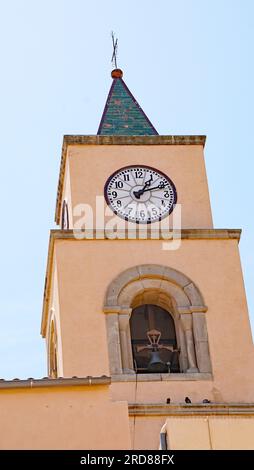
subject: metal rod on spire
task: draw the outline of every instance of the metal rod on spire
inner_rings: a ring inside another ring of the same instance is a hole
[[[117,68],[117,59],[118,43],[118,39],[116,38],[115,37],[113,30],[111,34],[113,46],[113,52],[111,60],[112,64],[114,64],[116,70]]]

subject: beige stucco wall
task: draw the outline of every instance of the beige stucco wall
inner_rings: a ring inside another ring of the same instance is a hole
[[[159,437],[161,429],[167,433],[167,441],[168,449],[173,450],[237,450],[254,450],[254,416],[237,416],[231,417],[225,416],[205,416],[201,417],[197,416],[170,417],[164,416],[142,416],[130,417],[131,441],[133,449],[138,450],[146,449],[155,450],[159,448]]]
[[[248,316],[237,241],[228,239],[224,240],[183,240],[180,248],[175,251],[163,251],[159,240],[85,240],[81,241],[57,239],[55,243],[58,276],[63,358],[63,376],[80,376],[109,374],[107,338],[103,306],[105,293],[109,283],[128,267],[146,263],[166,265],[183,272],[195,283],[202,293],[208,309],[206,313],[213,379],[198,381],[194,379],[182,381],[176,380],[154,382],[125,382],[113,383],[111,387],[113,399],[142,402],[164,402],[168,396],[175,402],[183,401],[186,395],[191,396],[192,400],[199,402],[205,397],[217,402],[249,402],[254,399],[253,354],[253,346]]]
[[[68,146],[66,170],[64,182],[63,198],[67,199],[72,208],[81,203],[90,205],[94,211],[96,196],[104,196],[104,186],[107,179],[113,172],[127,165],[146,165],[154,167],[168,175],[175,184],[178,196],[178,203],[182,205],[182,228],[212,228],[212,220],[208,189],[204,160],[203,149],[202,145],[116,145],[72,145]],[[72,228],[72,211],[70,206],[70,228]],[[172,225],[172,213],[170,219]],[[74,216],[73,223],[76,220]]]
[[[0,441],[0,449],[126,449],[130,448],[130,436],[127,403],[112,403],[109,398],[107,386],[84,386],[79,387],[14,390],[0,390],[0,412],[1,418]]]
[[[136,417],[130,416],[131,443],[132,449],[137,450],[149,449],[150,450],[158,450],[160,442],[160,432],[163,425],[164,425],[167,418],[166,416],[144,416]]]
[[[177,450],[227,450],[254,450],[254,417],[250,417],[246,418],[242,417],[224,417],[209,417],[199,418],[195,417],[173,418],[168,418],[166,421],[167,441],[170,449]]]

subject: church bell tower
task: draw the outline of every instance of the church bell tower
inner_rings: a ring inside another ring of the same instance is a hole
[[[253,346],[238,247],[241,233],[239,229],[214,229],[204,159],[205,136],[159,135],[123,80],[123,72],[119,69],[113,69],[111,86],[97,135],[65,135],[63,141],[55,219],[60,228],[51,232],[50,236],[41,332],[47,343],[48,372],[51,377],[90,377],[107,376],[111,377],[110,396],[114,402],[127,401],[132,447],[136,449],[157,449],[160,435],[168,434],[163,445],[172,448],[217,448],[228,433],[227,449],[239,440],[239,421],[245,430],[246,444],[248,424],[243,416],[248,414],[248,404],[254,401]]]

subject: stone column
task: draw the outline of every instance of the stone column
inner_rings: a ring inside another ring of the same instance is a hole
[[[122,365],[123,373],[135,373],[133,369],[133,363],[131,343],[130,330],[129,322],[130,316],[130,314],[119,314],[119,319],[120,339],[121,353],[122,361]]]
[[[178,333],[179,341],[177,342],[177,346],[180,347],[180,351],[179,358],[180,368],[181,372],[186,372],[188,368],[188,359],[186,346],[186,342],[185,335],[181,322],[179,320],[178,329]]]
[[[195,347],[198,367],[200,372],[207,373],[211,373],[211,364],[209,351],[208,338],[207,330],[205,312],[192,312],[193,320],[193,331],[195,342]]]
[[[118,317],[118,313],[107,313],[106,316],[107,333],[108,345],[109,358],[110,372],[112,375],[121,374],[122,372],[121,352],[120,345],[119,326]]]
[[[195,350],[193,337],[192,326],[192,315],[190,314],[181,314],[181,320],[183,327],[185,335],[187,352],[188,360],[188,367],[187,372],[189,373],[198,372],[198,370],[196,360]]]

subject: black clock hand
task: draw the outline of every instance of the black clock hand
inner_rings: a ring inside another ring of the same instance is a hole
[[[152,191],[158,189],[163,189],[168,185],[162,182],[157,186],[152,188],[144,186],[145,187],[138,191],[134,191],[133,193],[136,198],[139,199],[142,194],[147,191]]]
[[[145,189],[146,188],[151,185],[152,178],[152,174],[149,181],[148,179],[147,181],[146,181],[144,186],[142,190],[139,191],[144,191]]]
[[[143,193],[144,192],[149,190],[150,191],[152,191],[158,189],[164,189],[166,186],[166,184],[162,183],[161,182],[158,186],[150,188],[144,189]]]
[[[135,197],[140,198],[140,195],[142,195],[144,191],[145,191],[148,186],[150,186],[152,180],[152,176],[151,174],[150,180],[146,181],[144,187],[138,191],[133,192],[133,195],[134,193]]]

